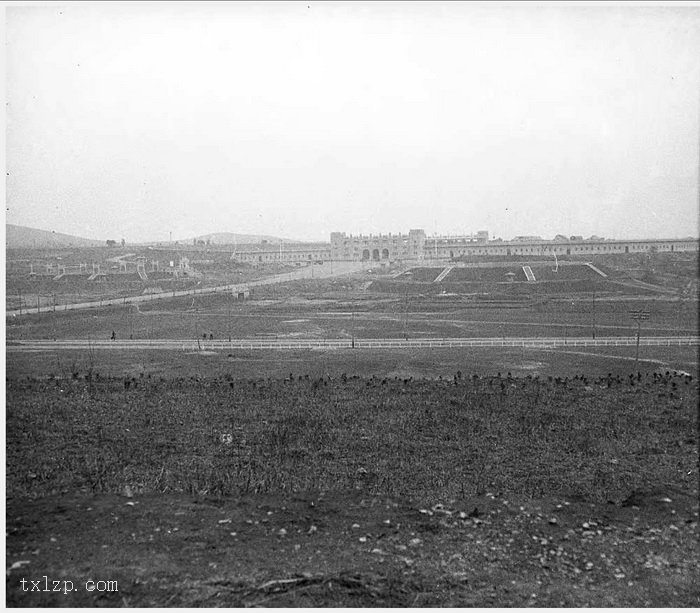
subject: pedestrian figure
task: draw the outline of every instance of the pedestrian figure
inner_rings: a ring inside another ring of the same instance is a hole
[[[211,340],[215,339],[214,338],[212,333],[210,333],[209,338]]]
[[[116,335],[115,331],[112,331],[111,336],[111,340],[115,340],[116,339]]]

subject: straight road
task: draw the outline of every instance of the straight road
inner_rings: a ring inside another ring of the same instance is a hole
[[[224,351],[246,349],[277,350],[320,349],[386,349],[468,347],[527,347],[534,348],[635,346],[638,342],[636,336],[625,337],[583,338],[562,337],[546,338],[434,338],[408,339],[354,339],[348,338],[326,339],[301,338],[273,339],[194,340],[190,339],[96,340],[76,339],[7,341],[6,352],[15,352],[69,350],[111,350],[124,351],[142,349],[190,351]],[[639,346],[700,346],[700,336],[686,336],[660,337],[639,338]]]

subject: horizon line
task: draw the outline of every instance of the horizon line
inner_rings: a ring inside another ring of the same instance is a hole
[[[216,234],[228,234],[246,236],[257,236],[268,242],[271,239],[282,242],[295,243],[330,243],[330,232],[328,239],[309,239],[289,238],[252,232],[219,231],[201,234],[184,238],[155,240],[125,241],[125,245],[174,244],[180,244]],[[682,236],[647,237],[620,238],[599,236],[594,234],[587,238],[582,235],[572,234],[565,238],[569,241],[585,241],[589,242],[602,241],[693,240],[700,240],[699,236],[690,235]],[[82,240],[106,243],[108,239],[91,238],[59,231],[6,222],[5,226],[11,226],[66,236]],[[408,232],[355,233],[342,232],[349,238],[358,238],[408,236]],[[507,239],[496,237],[489,237],[487,242],[497,241],[513,242],[522,237],[528,237],[531,242],[538,241],[554,242],[556,238],[546,238],[536,235],[520,235]],[[425,233],[426,239],[437,238],[460,238],[475,237],[477,233],[467,234],[455,234]],[[233,243],[212,243],[218,245],[235,244]],[[7,249],[7,240],[7,236],[4,243]],[[560,232],[557,236],[566,236]],[[415,229],[424,231],[421,227]],[[120,243],[121,238],[115,242]]]

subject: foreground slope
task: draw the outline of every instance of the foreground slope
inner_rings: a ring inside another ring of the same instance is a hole
[[[236,380],[231,378],[13,379],[8,382],[7,447],[7,592],[10,605],[213,606],[411,606],[446,605],[499,606],[698,606],[700,599],[694,580],[697,566],[697,383],[691,376],[652,373],[633,376],[554,378],[467,377],[458,372],[441,380],[342,376]],[[76,591],[67,594],[23,592],[21,581],[44,577],[74,581]],[[118,592],[90,592],[83,588],[86,580],[118,580]]]

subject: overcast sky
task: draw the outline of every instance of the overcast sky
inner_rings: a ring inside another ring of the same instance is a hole
[[[388,4],[292,3],[91,4],[7,8],[7,222],[94,238],[138,241],[179,239],[212,232],[262,233],[301,239],[328,240],[330,231],[375,233],[424,228],[427,233],[456,234],[488,229],[493,236],[576,234],[626,238],[697,236],[700,115],[700,7],[524,6],[397,2]]]

